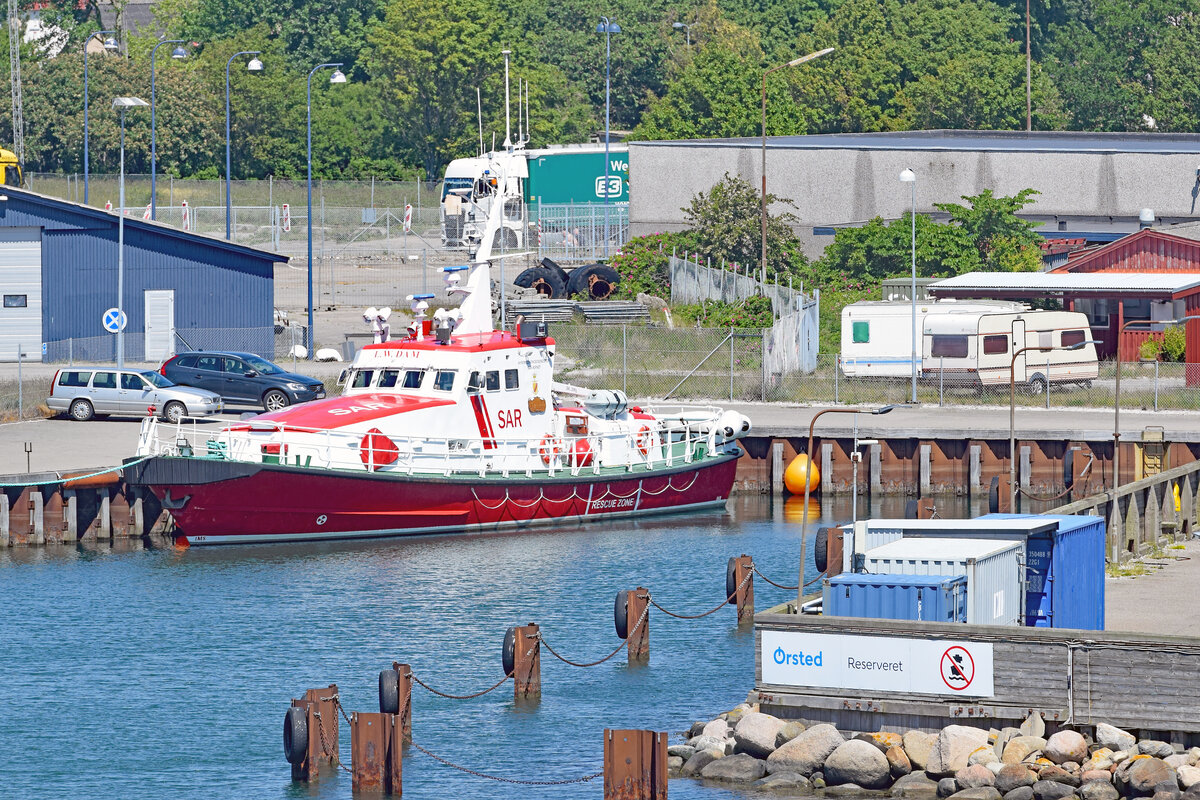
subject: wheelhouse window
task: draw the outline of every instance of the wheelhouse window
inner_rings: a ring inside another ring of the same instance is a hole
[[[395,369],[385,369],[380,371],[378,383],[378,388],[394,388],[399,380],[399,375],[400,371]]]
[[[1008,336],[1004,335],[986,335],[983,341],[983,350],[985,355],[1002,355],[1007,354],[1009,350],[1008,341]]]
[[[470,373],[468,380],[467,393],[476,394],[482,391],[482,376],[477,370]]]
[[[374,370],[357,370],[354,374],[352,384],[352,388],[366,388],[370,386],[374,375]]]
[[[404,374],[402,388],[409,389],[420,389],[423,381],[425,370],[407,370]]]
[[[936,335],[932,335],[931,352],[932,357],[957,358],[966,358],[968,354],[968,340],[966,335]]]
[[[498,370],[493,370],[485,372],[486,388],[488,392],[500,390],[500,379]]]
[[[1084,330],[1073,330],[1071,331],[1064,331],[1061,336],[1061,343],[1063,347],[1068,347],[1080,344],[1087,340]]]
[[[519,388],[518,369],[507,369],[505,372],[505,386],[506,390],[513,390]]]
[[[434,389],[440,391],[452,391],[454,384],[456,372],[451,370],[440,370],[436,372],[434,383]]]

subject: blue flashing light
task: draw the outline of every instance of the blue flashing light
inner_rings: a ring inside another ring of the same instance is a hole
[[[412,296],[412,300],[427,300],[432,299],[436,297],[436,295],[432,293],[427,293],[425,294],[416,294]]]

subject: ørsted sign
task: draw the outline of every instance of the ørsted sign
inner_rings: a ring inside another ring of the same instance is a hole
[[[986,643],[764,630],[761,637],[762,683],[778,685],[977,697],[991,697],[994,693],[992,644]]]

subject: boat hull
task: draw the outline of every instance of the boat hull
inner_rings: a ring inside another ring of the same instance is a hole
[[[727,454],[652,472],[598,475],[585,471],[574,477],[567,470],[556,475],[464,476],[411,476],[393,473],[360,473],[278,465],[159,456],[126,467],[126,481],[149,488],[173,517],[181,543],[201,545],[341,539],[463,532],[492,532],[556,523],[572,523],[723,507],[733,486],[737,454]]]

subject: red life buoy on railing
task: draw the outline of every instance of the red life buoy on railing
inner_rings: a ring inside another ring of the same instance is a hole
[[[562,457],[565,452],[565,449],[561,440],[550,435],[546,435],[541,441],[538,448],[538,453],[545,466],[550,467],[555,460]]]
[[[652,433],[648,426],[642,425],[636,436],[636,446],[643,457],[647,456],[652,444]]]

